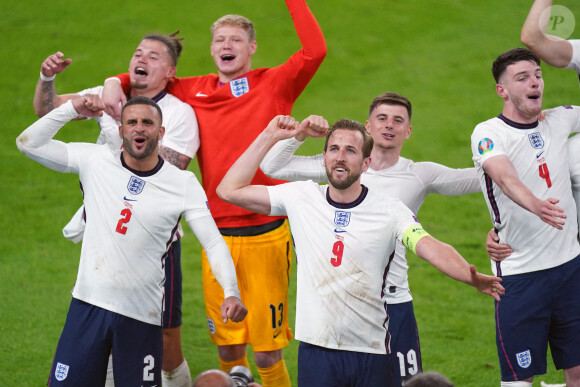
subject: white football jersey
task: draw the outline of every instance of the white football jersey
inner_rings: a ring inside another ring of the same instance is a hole
[[[572,189],[573,195],[576,203],[577,215],[578,220],[580,221],[580,135],[575,135],[569,139],[567,143],[569,163],[570,173],[571,173]]]
[[[467,194],[481,191],[477,174],[474,168],[454,169],[438,164],[430,162],[415,162],[401,156],[396,164],[383,170],[377,171],[370,168],[361,175],[361,182],[372,190],[398,198],[415,214],[417,214],[427,195],[433,193],[451,196]],[[318,182],[327,182],[326,173],[322,163],[322,155],[312,156],[294,156],[294,153],[302,143],[293,139],[278,142],[266,156],[261,166],[268,174],[280,179],[293,181],[311,179]],[[385,290],[388,303],[393,304],[407,302],[412,300],[408,279],[408,263],[406,259],[406,247],[401,243],[397,243],[395,256],[391,264]]]
[[[359,198],[351,204],[334,203],[328,196],[328,186],[321,186],[311,181],[290,183],[268,187],[272,209],[270,215],[287,215],[295,241],[297,262],[296,339],[323,347],[341,350],[382,354],[386,353],[388,320],[387,313],[387,302],[384,289],[389,266],[394,254],[396,244],[402,241],[404,232],[411,226],[420,226],[415,216],[401,201],[365,188]]]
[[[580,111],[578,107],[567,106],[544,111],[545,119],[532,124],[519,124],[509,120],[501,115],[477,125],[471,137],[473,159],[480,179],[480,183],[495,228],[499,230],[500,242],[509,244],[515,251],[497,266],[492,260],[492,269],[495,275],[500,267],[501,275],[511,275],[547,269],[563,264],[580,254],[580,246],[577,239],[578,229],[575,204],[572,196],[566,143],[569,133],[580,131]],[[563,230],[559,230],[542,221],[538,216],[524,209],[507,197],[485,172],[482,167],[485,160],[498,155],[506,155],[514,166],[521,181],[539,199],[555,198],[560,201],[556,204],[563,209],[567,217]]]
[[[567,67],[567,68],[575,70],[579,75],[580,78],[580,40],[569,40],[572,46],[573,50],[573,55],[571,60]]]

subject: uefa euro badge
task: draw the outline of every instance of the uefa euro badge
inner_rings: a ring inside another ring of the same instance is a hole
[[[350,222],[351,213],[346,211],[336,211],[335,214],[334,222],[336,226],[341,227],[347,227]]]
[[[68,376],[69,366],[61,363],[57,362],[55,369],[55,376],[58,381],[63,381]]]
[[[242,78],[233,80],[229,82],[232,94],[234,97],[238,97],[250,91],[249,84],[247,76]]]
[[[530,350],[526,350],[526,351],[518,353],[516,355],[518,365],[523,368],[528,368],[531,364],[532,358],[531,360],[531,355]]]
[[[544,146],[544,141],[539,132],[535,132],[528,135],[531,144],[534,149],[542,149]]]
[[[480,155],[483,155],[489,151],[493,150],[494,144],[492,140],[488,138],[481,139],[478,145],[478,151]]]
[[[134,176],[131,176],[131,177],[127,186],[128,191],[132,194],[134,195],[138,195],[142,192],[145,185],[146,181],[145,181]]]

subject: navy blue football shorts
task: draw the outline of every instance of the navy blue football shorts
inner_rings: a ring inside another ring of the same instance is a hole
[[[566,369],[580,365],[580,296],[580,256],[558,267],[539,271],[502,277],[505,293],[500,302],[496,302],[496,341],[502,377],[502,381],[518,381],[546,373],[547,363],[547,346],[549,342],[554,363],[557,369]]]
[[[162,345],[162,327],[142,322],[95,306],[73,298],[68,312],[66,321],[56,350],[47,386],[68,386],[101,387],[105,385],[108,362],[112,347],[114,369],[122,371],[114,373],[115,386],[161,386]]]
[[[313,386],[319,387],[332,386],[349,386],[356,387],[381,386],[390,387],[394,386],[393,369],[391,358],[386,355],[347,351],[330,349],[306,343],[300,341],[298,357],[298,385],[306,387]]]
[[[180,239],[176,239],[169,247],[165,261],[165,274],[166,278],[164,286],[164,301],[163,324],[163,328],[174,328],[182,325],[182,279],[181,256],[181,248]]]
[[[389,317],[389,322],[388,329],[391,335],[390,346],[392,359],[394,370],[395,385],[401,386],[403,382],[418,373],[422,372],[422,365],[418,330],[412,301],[394,304],[388,304],[387,310]]]

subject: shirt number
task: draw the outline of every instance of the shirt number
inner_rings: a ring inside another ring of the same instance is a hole
[[[127,227],[124,225],[130,221],[132,214],[130,210],[126,208],[125,208],[120,213],[122,217],[118,222],[116,229],[116,232],[125,235],[127,230]]]
[[[545,180],[548,188],[550,188],[552,184],[551,185],[551,181],[549,171],[546,163],[543,163],[539,165],[539,176]]]
[[[342,241],[336,241],[333,246],[332,252],[335,256],[330,259],[331,264],[335,267],[337,267],[341,265],[343,253],[344,251],[344,245]]]

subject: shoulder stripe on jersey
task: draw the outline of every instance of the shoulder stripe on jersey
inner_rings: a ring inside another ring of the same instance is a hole
[[[501,224],[501,220],[498,206],[495,197],[493,193],[493,181],[489,176],[488,174],[484,173],[484,177],[486,186],[486,193],[494,213],[494,222],[500,224]]]

